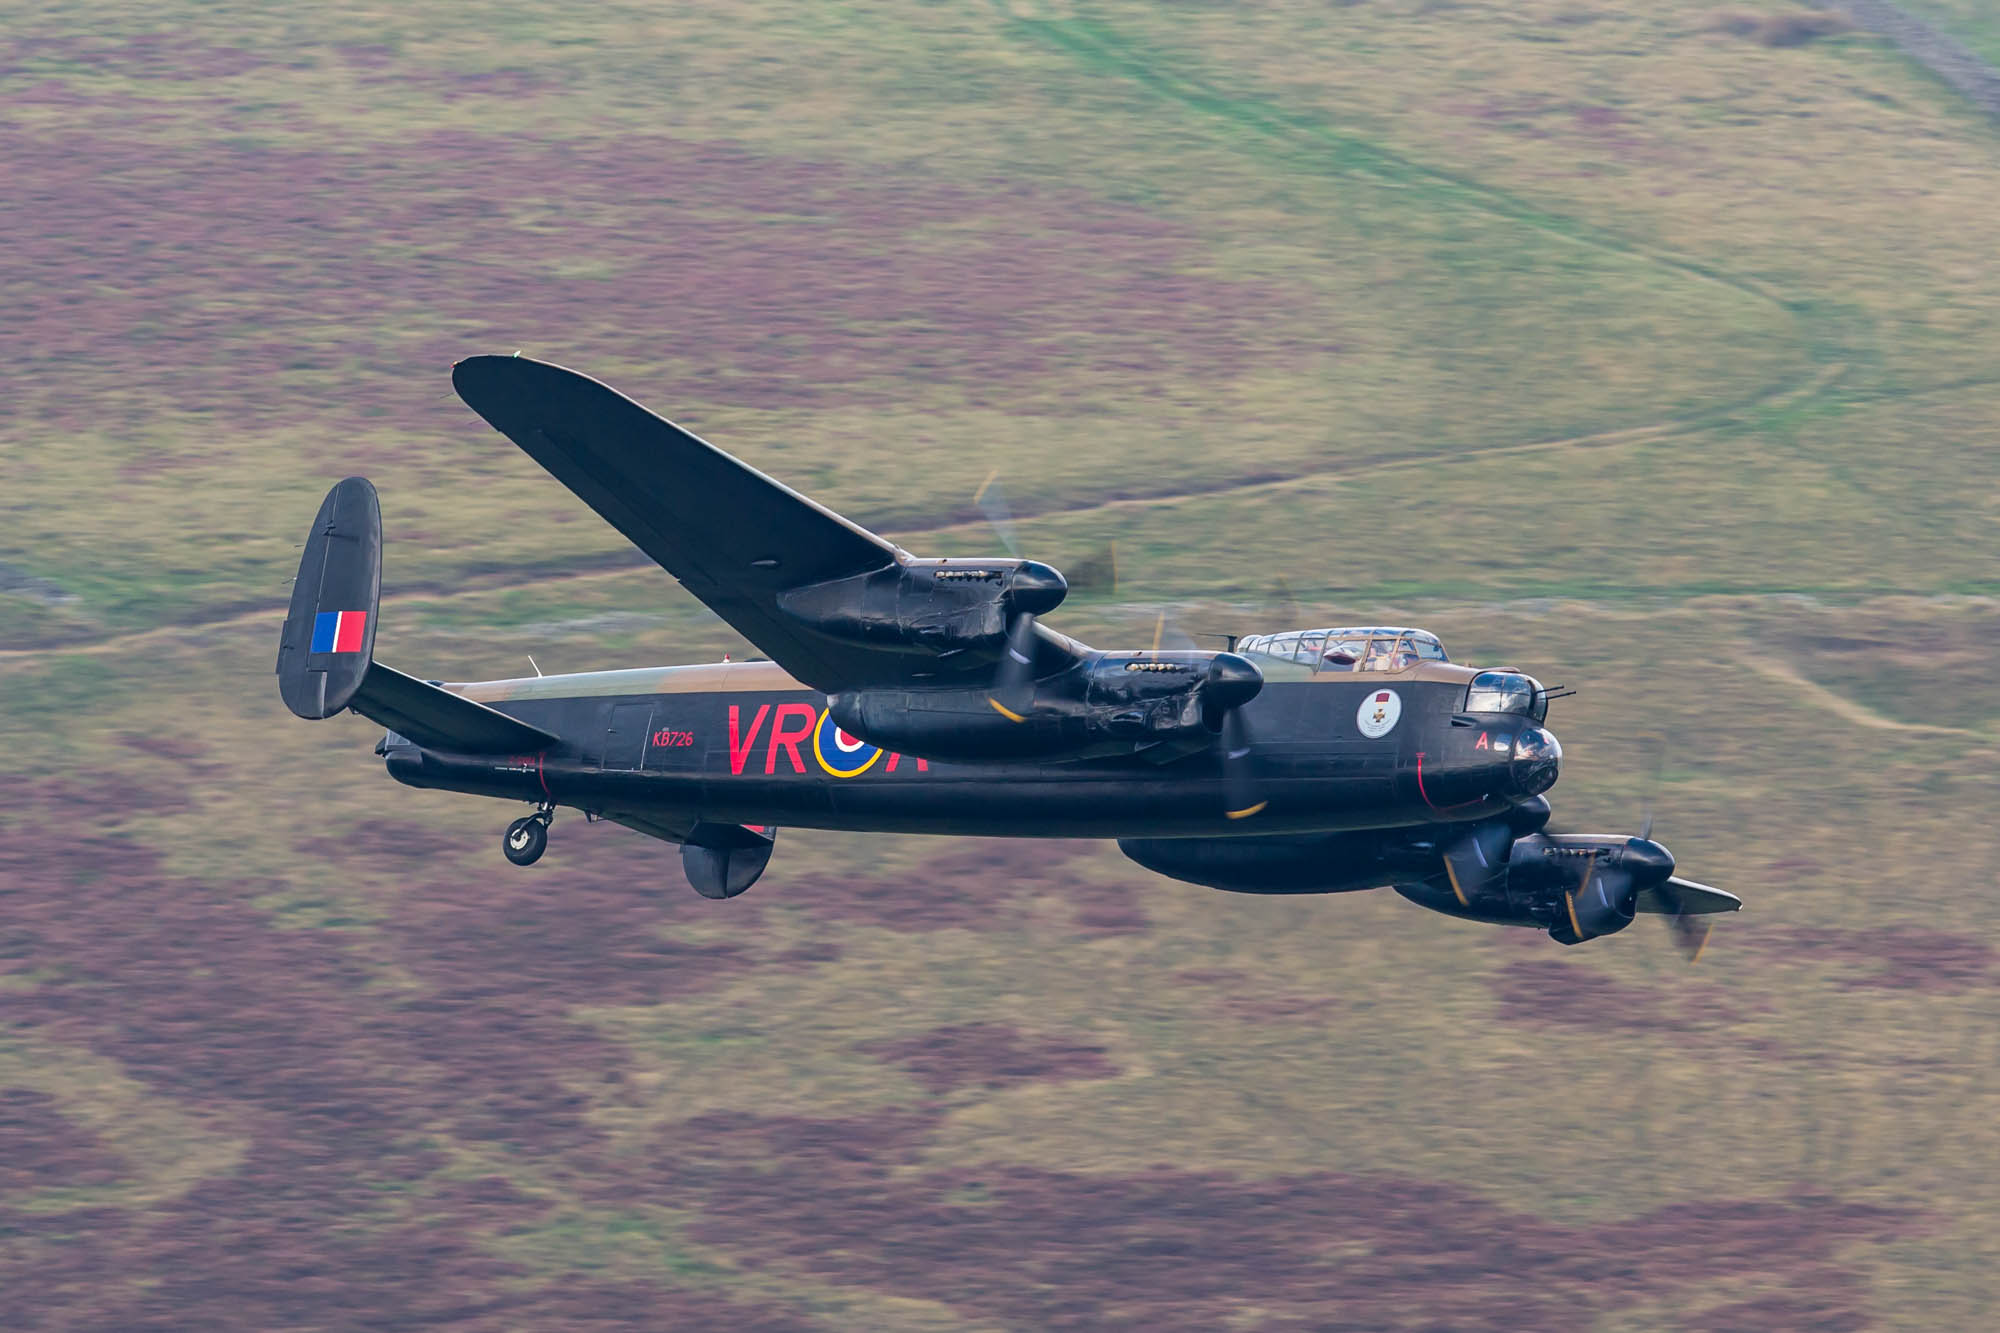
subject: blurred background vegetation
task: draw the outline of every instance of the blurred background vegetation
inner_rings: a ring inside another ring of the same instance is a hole
[[[1995,804],[2000,180],[1995,122],[1886,40],[1816,10],[1617,0],[638,4],[343,8],[13,4],[1,41],[0,725],[17,793],[0,819],[0,1297],[14,1327],[1474,1328],[1975,1327],[2000,1300]],[[294,724],[269,674],[300,529],[332,479],[362,471],[384,494],[386,661],[457,679],[709,658],[743,645],[450,394],[454,358],[516,348],[593,373],[918,552],[992,551],[970,495],[999,466],[1030,552],[1061,565],[1118,542],[1121,587],[1072,599],[1054,623],[1096,643],[1147,635],[1161,605],[1217,628],[1273,629],[1279,578],[1315,620],[1426,624],[1462,659],[1505,660],[1580,689],[1554,719],[1571,758],[1554,802],[1571,827],[1632,826],[1644,733],[1669,735],[1658,827],[1689,873],[1747,899],[1691,973],[1645,928],[1581,948],[1429,916],[1393,896],[1245,901],[1146,876],[1108,847],[786,834],[767,878],[730,905],[694,899],[669,848],[569,818],[531,871],[500,863],[501,808],[388,784],[363,723]],[[2000,60],[1990,6],[1911,0],[1905,8]]]

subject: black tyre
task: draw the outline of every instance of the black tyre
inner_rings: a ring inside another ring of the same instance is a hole
[[[539,817],[529,816],[513,822],[506,831],[503,841],[503,851],[508,860],[514,864],[524,866],[534,864],[542,855],[547,845],[547,827]]]

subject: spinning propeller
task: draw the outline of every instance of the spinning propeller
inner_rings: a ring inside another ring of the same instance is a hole
[[[1465,827],[1439,850],[1457,909],[1481,919],[1524,922],[1528,916],[1562,943],[1573,944],[1622,931],[1641,913],[1664,916],[1674,942],[1692,963],[1709,937],[1708,915],[1741,908],[1734,895],[1674,875],[1675,861],[1669,849],[1653,840],[1652,791],[1657,784],[1663,756],[1656,750],[1649,759],[1639,835],[1630,837],[1545,832],[1550,806],[1540,797],[1516,805],[1508,814]]]
[[[1001,596],[1008,615],[1003,652],[987,701],[998,713],[1015,723],[1025,722],[1034,705],[1035,619],[1060,604],[1070,587],[1062,574],[1047,564],[1023,560],[1014,532],[1013,519],[998,480],[998,469],[989,474],[973,497],[1011,556],[1021,562],[1006,577]],[[1108,559],[1115,580],[1115,553]]]
[[[1641,803],[1641,831],[1621,847],[1591,849],[1586,853],[1576,888],[1565,891],[1564,902],[1572,929],[1585,938],[1622,929],[1640,911],[1662,916],[1675,944],[1691,964],[1699,958],[1711,931],[1710,914],[1741,908],[1734,895],[1675,875],[1676,863],[1669,849],[1651,839],[1654,823],[1654,798],[1664,769],[1665,739],[1656,735],[1644,738],[1646,778]]]
[[[1104,546],[1071,563],[1066,575],[1070,589],[1076,591],[1116,593],[1117,589],[1117,550],[1115,541],[1107,541]],[[973,501],[994,529],[1004,548],[1016,559],[1021,559],[1021,550],[1015,532],[1014,519],[996,468],[990,473],[975,492]]]
[[[1219,736],[1226,817],[1234,821],[1255,815],[1268,805],[1257,780],[1253,739],[1242,709],[1262,690],[1263,674],[1247,659],[1231,652],[1218,653],[1210,660],[1204,679],[1199,687],[1204,726]]]
[[[1233,820],[1255,815],[1266,807],[1255,772],[1252,738],[1241,711],[1262,689],[1263,675],[1251,661],[1230,651],[1213,655],[1196,689],[1204,727],[1219,738],[1226,816]],[[1024,723],[1034,706],[1035,668],[1035,618],[1059,604],[1068,586],[1057,571],[1038,562],[1024,561],[1007,578],[1002,594],[1009,615],[1002,655],[987,702],[1009,721]],[[995,468],[972,497],[1011,556],[1022,560],[1012,514]],[[1109,542],[1101,554],[1086,558],[1083,567],[1090,572],[1089,584],[1116,591],[1116,546]],[[1164,610],[1155,626],[1152,649],[1156,655],[1169,633],[1192,648],[1193,640],[1171,628]]]
[[[993,687],[988,697],[989,704],[1012,722],[1023,723],[1034,702],[1034,636],[1035,613],[1026,609],[1011,613],[1002,658],[996,671]]]
[[[1198,690],[1203,727],[1217,736],[1224,786],[1226,817],[1234,821],[1255,815],[1268,806],[1257,777],[1253,737],[1241,710],[1260,692],[1264,682],[1262,672],[1248,659],[1229,650],[1211,656]],[[1163,609],[1156,622],[1151,649],[1156,655],[1169,640],[1174,651],[1194,650],[1196,641],[1177,626]]]

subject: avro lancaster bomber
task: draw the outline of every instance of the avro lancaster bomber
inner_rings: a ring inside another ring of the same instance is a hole
[[[1224,651],[1094,649],[1043,624],[1068,591],[1058,570],[1030,559],[917,557],[776,482],[593,379],[530,358],[480,356],[458,363],[452,377],[460,397],[751,642],[765,659],[452,684],[417,679],[374,660],[383,540],[376,491],[361,477],[335,484],[314,520],[281,639],[277,670],[285,704],[309,720],[354,710],[389,729],[375,749],[401,783],[533,803],[505,832],[505,856],[523,866],[541,857],[559,806],[679,845],[690,885],[714,900],[740,895],[765,871],[779,826],[907,833],[1115,839],[1130,859],[1175,879],[1247,894],[1333,893],[1387,886],[1431,910],[1478,921],[1534,927],[1569,945],[1621,931],[1641,912],[1662,915],[1690,956],[1701,948],[1710,915],[1741,907],[1734,896],[1677,876],[1671,853],[1647,836],[1547,832],[1562,750],[1546,723],[1551,692],[1523,672],[1456,665],[1433,634],[1393,626],[1295,630],[1240,639]]]

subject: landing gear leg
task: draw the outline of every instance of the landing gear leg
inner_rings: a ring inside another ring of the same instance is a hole
[[[541,857],[546,848],[547,832],[553,817],[554,807],[552,803],[544,803],[536,813],[513,822],[506,830],[503,841],[503,852],[511,863],[522,866],[531,865]]]

